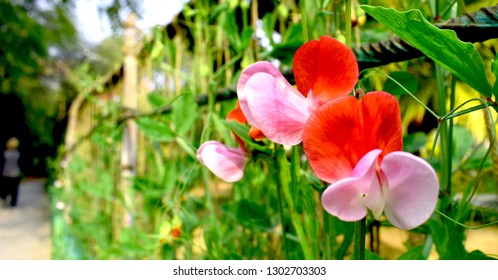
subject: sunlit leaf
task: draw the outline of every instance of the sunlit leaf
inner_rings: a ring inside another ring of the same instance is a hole
[[[397,259],[399,260],[425,260],[425,258],[423,255],[424,244],[421,245],[416,247],[409,250],[403,254]]]
[[[194,97],[192,93],[186,92],[182,94],[182,96],[175,100],[175,101],[172,105],[172,119],[174,126],[174,131],[180,135],[183,135],[189,131],[192,127],[198,114],[198,106]]]
[[[466,255],[465,260],[496,260],[495,258],[488,256],[481,251],[479,250],[475,250],[471,252],[470,252]]]
[[[367,249],[365,249],[365,260],[382,260],[382,258],[380,256],[373,252]]]
[[[140,118],[136,120],[136,122],[138,127],[146,136],[155,141],[163,141],[168,142],[174,140],[174,134],[171,130],[168,125],[160,121],[150,118]]]
[[[495,77],[495,81],[493,89],[493,94],[495,98],[495,100],[498,100],[498,54],[497,52],[496,57],[492,62],[491,67],[493,73]]]
[[[148,101],[151,106],[156,109],[167,105],[170,102],[165,97],[158,92],[152,92],[147,95],[147,97]]]
[[[460,79],[465,82],[485,96],[491,96],[492,92],[491,86],[487,80],[483,61],[477,50],[473,44],[460,41],[453,30],[442,30],[427,21],[418,10],[412,10],[405,12],[399,12],[393,9],[363,5],[360,7],[377,20],[385,25],[403,40],[409,43],[427,56],[441,64]]]

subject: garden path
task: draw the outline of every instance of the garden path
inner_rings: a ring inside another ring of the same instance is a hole
[[[42,179],[36,179],[32,180],[25,180],[21,183],[19,191],[19,198],[17,206],[13,208],[7,207],[0,203],[0,260],[46,260],[51,259],[51,229],[49,203],[47,194],[44,187],[46,181]]]

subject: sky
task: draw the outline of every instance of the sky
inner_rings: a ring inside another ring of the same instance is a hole
[[[99,17],[98,4],[102,2],[102,0],[77,0],[75,10],[78,29],[82,33],[85,40],[91,43],[97,43],[111,35],[112,31],[107,18],[103,15]],[[181,9],[185,0],[145,0],[141,2],[143,11],[142,18],[138,20],[137,25],[142,32],[148,33],[152,27],[159,24],[164,25],[168,23],[172,20],[173,16],[177,14]]]

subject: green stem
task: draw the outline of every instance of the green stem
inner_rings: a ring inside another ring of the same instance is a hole
[[[352,32],[351,25],[352,27],[351,18],[351,11],[352,1],[350,0],[346,0],[346,4],[345,21],[346,45],[350,48],[351,48],[352,36]]]
[[[307,13],[306,5],[306,1],[300,1],[301,6],[301,10],[302,28],[303,36],[304,42],[310,41],[309,40],[308,27],[307,16],[306,11]]]
[[[449,118],[448,123],[448,135],[449,139],[448,144],[448,152],[450,160],[447,164],[447,167],[448,179],[446,188],[449,195],[451,195],[452,191],[452,184],[451,180],[453,171],[452,170],[452,160],[451,160],[453,152],[453,134],[454,120]],[[455,105],[455,96],[456,82],[456,78],[453,74],[452,77],[451,83],[450,98],[450,111],[454,109]]]
[[[366,217],[355,223],[355,239],[354,244],[353,259],[356,260],[365,260],[365,246],[366,226]]]
[[[323,259],[327,260],[332,258],[332,254],[331,249],[333,240],[332,239],[333,237],[331,233],[332,232],[331,217],[328,212],[326,212],[323,208],[322,212],[323,216],[323,227],[325,239],[324,252]]]
[[[451,157],[452,153],[450,149],[450,141],[452,141],[447,121],[440,124],[441,162],[441,186],[446,189],[447,193],[446,193],[449,197],[451,194]],[[438,103],[439,115],[445,116],[447,112],[446,107],[446,98],[447,100],[446,89],[444,83],[444,72],[441,65],[435,65],[435,72],[437,84],[438,92]]]
[[[285,155],[285,151],[280,147],[282,146],[276,144],[275,147],[276,166],[276,170],[279,174],[278,179],[278,183],[281,184],[282,190],[290,212],[292,222],[297,234],[302,250],[303,250],[304,258],[309,260],[313,258],[312,250],[311,249],[306,238],[304,228],[302,224],[301,219],[295,205],[291,191],[289,188],[292,183],[292,177],[290,173],[290,167]]]
[[[287,234],[285,228],[285,223],[283,209],[282,201],[283,197],[282,192],[282,187],[279,181],[280,180],[277,180],[277,184],[278,206],[282,229],[282,245],[284,253],[286,257],[286,259],[289,259],[289,254],[287,248]],[[278,169],[276,169],[275,172],[277,176],[276,176],[278,179]]]

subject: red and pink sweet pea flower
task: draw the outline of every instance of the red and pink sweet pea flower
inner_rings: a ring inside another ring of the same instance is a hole
[[[250,124],[261,131],[267,138],[276,143],[288,145],[296,145],[302,141],[304,127],[309,117],[315,109],[338,97],[348,95],[352,90],[358,79],[358,64],[352,51],[339,41],[325,35],[319,40],[314,40],[306,43],[297,50],[293,60],[293,69],[297,88],[291,86],[274,65],[268,62],[258,62],[251,65],[242,72],[237,85],[237,92],[241,109]]]
[[[237,182],[243,178],[245,166],[248,160],[248,155],[245,144],[235,133],[234,135],[241,148],[229,147],[217,141],[212,140],[201,144],[197,152],[197,157],[200,162],[219,178],[227,182]],[[245,124],[247,120],[240,108],[238,101],[235,108],[227,115],[226,120],[230,121],[234,121]],[[265,137],[257,128],[252,127],[249,132],[249,136],[257,141]]]
[[[312,114],[305,126],[303,143],[304,149],[311,166],[319,178],[332,184],[322,193],[322,204],[326,211],[344,221],[356,221],[365,217],[369,209],[377,220],[384,211],[387,218],[393,225],[403,229],[412,229],[422,224],[430,217],[436,206],[439,189],[438,178],[433,168],[426,162],[420,158],[402,151],[402,133],[399,103],[392,95],[384,92],[374,92],[364,95],[361,101],[351,96],[340,97],[322,106]]]

